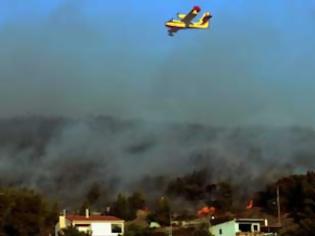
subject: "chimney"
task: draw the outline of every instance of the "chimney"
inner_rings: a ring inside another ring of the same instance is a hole
[[[111,209],[110,210],[110,206],[107,206],[106,209],[106,214],[109,214]]]
[[[85,217],[88,218],[89,218],[90,214],[89,213],[89,209],[87,207],[85,210]]]

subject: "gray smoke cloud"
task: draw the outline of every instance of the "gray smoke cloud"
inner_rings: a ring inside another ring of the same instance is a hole
[[[36,8],[34,1],[23,11],[19,11],[19,4],[12,1],[8,3],[4,22],[0,20],[0,116],[8,118],[1,121],[0,172],[2,184],[36,187],[55,196],[79,197],[83,195],[82,191],[96,182],[107,186],[109,195],[143,186],[146,178],[160,176],[174,177],[207,167],[212,181],[230,180],[250,191],[283,175],[303,172],[314,167],[313,156],[314,130],[310,128],[287,128],[292,125],[307,127],[314,125],[315,115],[309,104],[315,99],[313,89],[314,39],[314,4],[310,1],[301,3],[289,1],[279,1],[275,6],[273,0],[258,3],[238,1],[234,3],[220,0],[222,4],[213,9],[214,16],[211,30],[204,32],[181,32],[174,38],[168,37],[163,26],[165,15],[155,14],[154,9],[129,11],[135,5],[130,1],[109,10],[101,6],[97,19],[83,9],[94,1],[70,1],[57,5],[44,14]],[[69,120],[15,119],[11,117],[30,115],[73,117]],[[93,118],[81,118],[101,114],[110,115],[127,121],[113,119],[97,120]],[[142,13],[149,27],[129,27],[137,24]],[[144,121],[130,122],[133,117]],[[113,23],[112,19],[117,19],[117,11],[121,17]],[[187,122],[198,124],[205,125],[187,125]],[[273,11],[274,7],[282,12]]]
[[[301,173],[314,168],[313,157],[315,153],[314,145],[315,133],[313,129],[301,128],[216,128],[191,124],[160,123],[139,121],[124,121],[108,117],[103,117],[74,120],[30,117],[30,118],[7,119],[0,121],[0,177],[2,185],[25,186],[38,189],[67,203],[73,204],[74,199],[78,205],[89,189],[95,184],[102,186],[105,195],[110,199],[120,192],[126,193],[138,190],[144,191],[148,197],[163,193],[169,180],[181,176],[204,169],[208,171],[208,181],[215,183],[221,181],[228,181],[238,187],[238,194],[246,196],[285,175]],[[164,177],[164,181],[158,182],[159,177]]]
[[[201,32],[181,32],[174,38],[167,37],[163,24],[168,15],[183,8],[180,3],[171,4],[160,12],[155,11],[165,3],[139,3],[128,1],[121,4],[111,2],[104,6],[96,1],[69,1],[57,4],[48,11],[41,10],[39,1],[32,1],[26,7],[14,2],[7,3],[5,20],[0,21],[0,104],[2,117],[31,114],[72,116],[73,117],[102,114],[125,118],[134,117],[149,120],[204,123],[208,125],[292,125],[314,125],[315,116],[308,104],[314,100],[313,65],[315,61],[314,52],[314,4],[310,1],[301,3],[281,0],[275,2],[270,0],[265,2],[214,1],[212,6],[201,0],[200,5],[213,11],[214,16],[210,31]],[[142,19],[146,19],[146,23],[140,27],[136,24]]]

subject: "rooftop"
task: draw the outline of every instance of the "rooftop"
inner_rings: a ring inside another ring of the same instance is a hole
[[[67,219],[71,221],[123,221],[123,220],[117,217],[108,215],[91,215],[87,217],[86,216],[78,215],[66,215],[66,219]]]
[[[253,218],[239,218],[225,217],[221,217],[219,218],[211,219],[210,221],[211,225],[216,225],[224,223],[231,221],[234,221],[238,223],[249,223],[247,222],[254,223],[262,223],[266,220],[265,219]]]

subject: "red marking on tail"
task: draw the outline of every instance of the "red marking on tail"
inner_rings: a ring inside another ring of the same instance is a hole
[[[194,6],[193,9],[194,10],[198,12],[202,11],[200,10],[202,9],[198,6]]]

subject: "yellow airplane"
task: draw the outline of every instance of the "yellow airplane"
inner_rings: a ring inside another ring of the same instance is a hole
[[[165,26],[169,28],[168,32],[170,36],[174,36],[174,32],[175,33],[180,30],[187,29],[207,29],[209,26],[209,21],[212,17],[212,15],[208,12],[204,13],[200,19],[196,22],[192,22],[193,19],[198,15],[201,10],[202,9],[198,6],[194,6],[192,10],[187,14],[178,13],[177,15],[178,19],[179,20],[171,19],[165,23]]]

